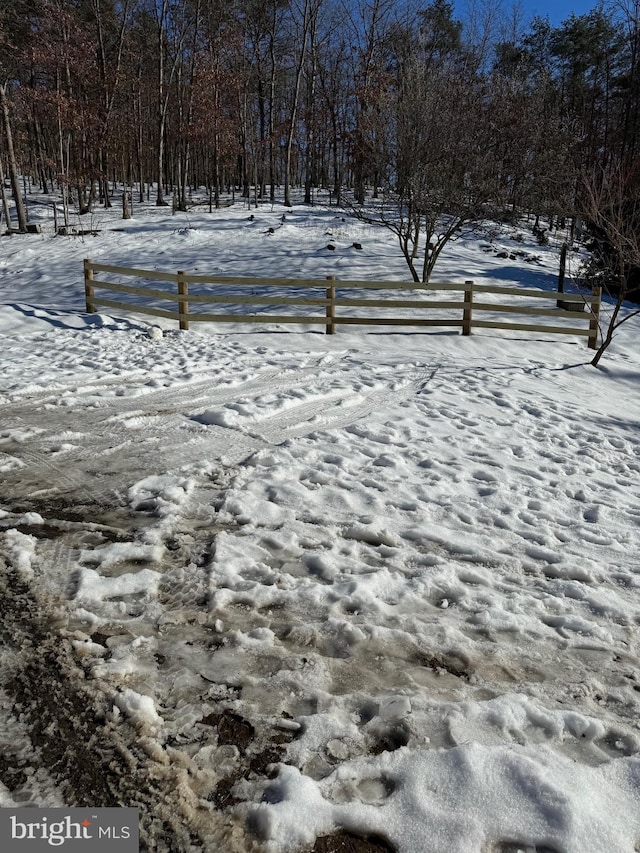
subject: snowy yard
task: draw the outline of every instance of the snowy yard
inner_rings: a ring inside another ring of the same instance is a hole
[[[141,809],[141,836],[146,850],[294,853],[338,850],[348,835],[370,840],[356,849],[420,853],[631,853],[640,849],[640,333],[638,317],[625,325],[596,371],[583,339],[485,331],[466,338],[451,332],[342,328],[332,337],[304,328],[197,325],[181,334],[173,324],[120,313],[85,315],[81,260],[163,270],[226,274],[407,280],[394,236],[324,207],[295,207],[283,224],[281,207],[248,210],[239,203],[209,215],[140,208],[128,223],[101,211],[92,220],[97,236],[54,237],[45,204],[40,208],[44,234],[0,240],[0,582],[3,604],[0,710],[0,805],[128,805]],[[459,240],[444,255],[434,277],[554,288],[558,246],[536,247],[523,226],[524,245],[512,227]],[[536,262],[499,258],[485,246],[527,249]]]

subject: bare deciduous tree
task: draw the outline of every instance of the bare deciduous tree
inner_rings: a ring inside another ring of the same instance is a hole
[[[428,283],[436,263],[445,246],[469,223],[490,215],[497,195],[497,169],[485,110],[487,102],[481,82],[473,73],[465,74],[446,67],[438,69],[423,64],[419,57],[406,60],[400,70],[400,81],[386,129],[387,157],[385,182],[381,201],[373,216],[395,234],[414,281]],[[371,208],[356,208],[357,214],[372,217]]]
[[[624,303],[632,297],[637,300],[640,295],[640,163],[615,161],[604,166],[595,167],[583,175],[581,186],[581,202],[582,214],[592,225],[596,244],[593,263],[588,267],[585,277],[586,281],[603,284],[603,289],[613,296],[613,306],[601,328],[601,342],[591,362],[596,367],[612,342],[617,330],[630,319],[640,314],[640,309],[624,310]]]

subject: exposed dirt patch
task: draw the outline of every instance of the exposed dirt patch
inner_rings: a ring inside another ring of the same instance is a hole
[[[218,782],[215,791],[208,797],[219,808],[223,809],[241,802],[232,794],[232,788],[242,779],[248,779],[254,776],[271,776],[270,767],[282,759],[283,747],[295,737],[296,732],[283,730],[270,734],[267,745],[257,751],[250,749],[257,741],[255,727],[240,716],[230,712],[224,712],[220,714],[210,714],[201,721],[204,725],[213,725],[217,727],[219,744],[236,746],[240,753],[240,761],[235,771]],[[264,742],[265,738],[261,737],[260,742]]]
[[[9,526],[24,535],[29,535],[41,539],[54,540],[64,535],[65,530],[52,524],[41,524],[11,523]]]
[[[7,752],[6,754],[0,753],[0,780],[6,787],[12,793],[24,786],[28,779],[28,775],[22,767],[22,763],[18,756],[13,755]]]
[[[376,740],[370,749],[371,754],[377,755],[387,751],[394,751],[408,744],[410,739],[410,733],[407,727],[403,723],[399,723],[390,727],[378,736]]]
[[[218,743],[222,745],[235,745],[241,753],[244,753],[255,737],[255,730],[252,724],[238,715],[228,711],[221,714],[209,714],[201,720],[202,724],[216,727],[218,735]]]
[[[28,727],[34,766],[46,767],[68,805],[103,807],[130,806],[140,809],[141,851],[177,851],[207,848],[203,840],[194,835],[176,800],[177,784],[171,770],[153,761],[140,747],[136,731],[125,723],[111,724],[107,718],[108,701],[95,681],[87,682],[83,671],[75,661],[70,643],[50,629],[53,619],[52,609],[35,595],[15,571],[8,567],[0,572],[0,596],[3,601],[3,618],[0,633],[1,645],[15,653],[16,664],[4,688],[13,700],[13,712]],[[0,777],[11,791],[24,783],[26,773],[19,760],[6,750],[0,756]]]
[[[395,848],[385,839],[379,836],[361,837],[343,830],[335,834],[318,838],[308,853],[396,853]]]
[[[458,656],[454,654],[426,652],[418,652],[418,662],[422,665],[436,672],[446,672],[454,676],[468,681],[472,673],[468,663]]]
[[[12,527],[25,534],[32,535],[39,539],[55,540],[71,532],[85,533],[89,531],[99,533],[104,541],[124,541],[130,536],[131,518],[130,511],[125,506],[113,505],[108,506],[82,502],[73,502],[61,497],[44,499],[30,498],[13,502],[4,500],[3,507],[18,519],[10,517],[0,522],[0,527]],[[26,513],[37,513],[43,520],[42,524],[35,523],[31,520],[18,518]],[[145,523],[145,516],[137,513],[136,524],[142,527]]]

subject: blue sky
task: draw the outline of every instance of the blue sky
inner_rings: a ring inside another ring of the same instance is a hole
[[[552,25],[556,26],[560,24],[565,20],[573,13],[577,15],[587,14],[599,4],[594,0],[523,0],[522,5],[525,16],[530,17],[537,15],[541,17],[548,17]]]
[[[548,17],[552,26],[558,26],[573,13],[577,15],[586,14],[598,6],[598,0],[498,0],[504,18],[511,18],[514,5],[519,9],[520,16],[524,24],[528,23],[534,16]],[[473,0],[453,0],[456,16],[463,21],[465,17],[465,10]],[[489,4],[492,0],[479,0],[480,7],[485,3]]]

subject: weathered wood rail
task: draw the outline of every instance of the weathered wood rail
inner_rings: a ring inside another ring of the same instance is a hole
[[[154,316],[177,321],[181,330],[188,330],[190,322],[305,324],[324,326],[327,334],[335,333],[337,325],[377,325],[460,328],[463,335],[470,335],[476,327],[586,337],[589,348],[596,348],[601,291],[585,295],[535,289],[478,284],[471,280],[460,283],[437,282],[427,285],[389,281],[336,281],[332,276],[322,279],[251,278],[239,276],[219,276],[164,272],[102,264],[84,259],[84,278],[87,313],[96,313],[98,306]],[[177,310],[96,296],[97,289],[176,304]],[[97,273],[163,283],[168,289],[128,284],[96,278]],[[537,318],[553,318],[554,322],[506,322],[498,317],[505,314]],[[193,308],[204,305],[234,306],[236,311],[192,312]],[[484,294],[504,296],[512,300],[507,304],[480,300]],[[528,300],[547,300],[553,307],[539,307],[527,304]],[[266,313],[243,313],[238,311],[239,306],[252,306]],[[448,292],[458,292],[463,299],[434,298]],[[202,285],[207,292],[191,293],[189,285]],[[390,312],[412,311],[409,316],[388,316]],[[444,316],[424,316],[434,311],[449,312]],[[555,304],[560,296],[565,307],[561,309]],[[317,313],[305,313],[309,309],[325,309]],[[368,309],[357,314],[348,313],[354,309]],[[291,313],[275,313],[271,309],[287,310]],[[408,293],[415,298],[397,298]],[[575,304],[575,311],[565,309]],[[375,295],[361,297],[362,292]]]

